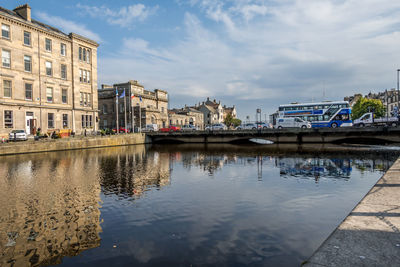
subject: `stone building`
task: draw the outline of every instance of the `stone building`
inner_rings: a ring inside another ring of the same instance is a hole
[[[203,113],[204,119],[204,125],[209,125],[219,123],[223,123],[227,115],[230,114],[236,119],[237,115],[236,109],[234,104],[232,107],[226,107],[226,105],[222,106],[220,101],[217,102],[215,99],[211,101],[208,96],[207,100],[194,106],[193,108],[198,110]]]
[[[383,91],[377,93],[373,93],[371,92],[364,96],[365,98],[372,99],[376,99],[381,100],[382,103],[385,108],[387,108],[388,114],[388,116],[395,116],[395,110],[397,109],[398,105],[398,92],[396,89],[392,88],[393,89]],[[349,101],[350,105],[353,106],[362,95],[360,94],[356,94],[353,96],[349,96],[344,98],[344,100]]]
[[[168,115],[167,111],[168,107],[168,95],[166,91],[158,89],[156,89],[152,92],[144,89],[144,86],[140,84],[135,80],[131,80],[125,83],[115,84],[111,86],[103,85],[98,92],[99,97],[100,121],[100,128],[105,129],[107,128],[112,129],[116,128],[117,124],[116,91],[118,91],[118,116],[119,126],[131,130],[132,128],[132,122],[135,127],[141,126],[142,128],[147,124],[156,124],[160,127],[168,127]],[[126,102],[126,124],[125,121],[125,100]],[[121,96],[125,90],[125,98]],[[139,116],[142,119],[139,121]]]
[[[95,131],[97,127],[97,51],[98,43],[87,38],[73,33],[66,34],[55,28],[35,20],[31,18],[31,7],[26,4],[17,8],[12,11],[0,7],[0,20],[1,28],[0,47],[2,58],[0,69],[0,136],[7,135],[12,129],[24,129],[32,135],[37,128],[41,128],[43,132],[49,132],[58,129],[70,129],[78,134],[82,133],[86,129]]]
[[[168,111],[169,119],[169,124],[175,125],[181,127],[184,125],[192,125],[196,126],[199,130],[203,130],[204,128],[204,116],[202,112],[194,108],[185,106],[184,108],[178,109],[172,109]]]

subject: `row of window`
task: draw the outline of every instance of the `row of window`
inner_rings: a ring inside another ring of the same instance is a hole
[[[9,39],[11,39],[10,26],[6,24],[2,24],[2,38]],[[23,41],[24,45],[31,46],[32,42],[31,37],[31,32],[25,31],[24,32],[24,36]],[[52,52],[53,49],[52,40],[48,38],[45,38],[45,50],[49,52]],[[60,46],[60,53],[62,56],[66,56],[67,51],[65,43],[61,43]]]
[[[10,80],[3,80],[3,96],[6,98],[12,98],[13,96],[13,92],[12,81]],[[25,100],[32,101],[33,99],[33,87],[32,83],[26,83],[24,84],[25,90]],[[49,104],[54,102],[54,92],[53,87],[47,87],[46,90],[46,100]],[[62,90],[61,88],[61,100],[63,104],[68,104],[68,89],[63,88]]]
[[[4,127],[7,128],[13,128],[14,126],[14,124],[13,111],[5,110],[4,113]],[[56,126],[55,125],[54,113],[48,113],[47,120],[47,127],[48,129],[52,129]],[[62,127],[65,128],[63,129],[68,128],[69,123],[68,114],[62,114]],[[82,115],[82,117],[84,116],[86,115]],[[91,123],[90,126],[91,128]]]
[[[86,106],[90,107],[92,104],[91,105],[92,94],[88,93],[85,93],[81,92],[80,95],[80,106]]]
[[[334,108],[345,108],[349,107],[349,104],[328,104],[326,105],[305,106],[299,106],[283,107],[279,107],[279,111],[285,111],[306,110],[310,110]]]
[[[93,126],[93,119],[92,115],[82,115],[81,118],[82,124],[82,128],[92,128]]]
[[[91,72],[87,70],[80,69],[79,72],[79,76],[80,82],[85,83],[89,83],[90,85],[91,79]]]
[[[2,66],[6,68],[11,68],[11,52],[8,50],[4,50],[3,48],[2,53]],[[24,55],[24,70],[27,72],[32,72],[32,57],[28,55]],[[53,65],[51,61],[46,61],[45,63],[46,71],[46,75],[49,76],[53,76]],[[67,79],[67,65],[63,64],[61,64],[60,71],[60,77],[63,79]]]
[[[87,63],[90,63],[90,56],[91,52],[90,52],[91,50],[87,48],[79,47],[79,60],[83,61]]]

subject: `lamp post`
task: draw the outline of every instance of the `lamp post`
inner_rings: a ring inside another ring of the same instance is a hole
[[[399,97],[400,99],[399,83],[399,75],[400,69],[397,69],[397,103],[398,111],[398,115],[399,117],[400,107],[400,101]]]

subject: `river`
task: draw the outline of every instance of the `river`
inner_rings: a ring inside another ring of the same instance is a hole
[[[79,266],[298,266],[312,254],[393,163],[399,154],[397,149],[390,150],[386,149],[345,152],[339,150],[328,152],[314,147],[308,150],[290,147],[272,148],[265,146],[231,145],[176,145],[150,146],[139,145],[132,146],[48,153],[41,153],[0,157],[0,266],[42,266],[46,265]]]

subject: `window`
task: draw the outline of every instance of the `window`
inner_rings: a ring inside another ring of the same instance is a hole
[[[24,56],[24,68],[26,72],[31,72],[32,70],[32,60],[31,56]]]
[[[82,128],[85,128],[86,126],[86,117],[87,116],[83,115],[82,114],[81,119]]]
[[[79,47],[79,60],[82,60],[82,49],[83,48]]]
[[[49,103],[53,102],[53,88],[51,87],[47,87],[46,90],[46,98],[47,102],[51,102]]]
[[[86,84],[87,80],[87,71],[85,70],[83,70],[83,82],[85,82]]]
[[[29,32],[24,31],[24,45],[30,46],[31,44],[31,33]]]
[[[89,115],[89,127],[92,127],[92,115]]]
[[[9,80],[4,80],[3,83],[4,97],[11,98],[12,96],[12,82]]]
[[[52,50],[52,40],[47,38],[45,40],[45,47],[46,51],[47,51],[51,52]]]
[[[60,48],[61,54],[62,56],[66,56],[66,44],[62,43],[61,44]]]
[[[62,102],[63,104],[67,104],[68,102],[68,90],[66,89],[62,89]]]
[[[61,64],[61,77],[62,79],[66,79],[67,77],[67,66],[65,64]]]
[[[80,68],[79,73],[79,78],[80,82],[83,82],[83,72]]]
[[[81,91],[80,96],[80,105],[83,106],[83,94]]]
[[[107,114],[108,112],[108,106],[105,104],[103,104],[102,108],[103,114]]]
[[[10,39],[10,26],[8,25],[2,24],[2,37],[8,39]]]
[[[68,128],[68,114],[64,114],[62,115],[63,119],[63,126],[64,130],[66,128]]]
[[[108,121],[107,120],[103,120],[103,126],[105,129],[108,125]]]
[[[52,62],[46,61],[46,75],[48,76],[52,76]]]
[[[90,83],[90,71],[87,71],[87,82]]]
[[[13,128],[13,112],[11,111],[5,110],[4,113],[4,127],[7,128]]]
[[[83,59],[82,57],[83,61],[86,61],[86,49],[83,49]]]
[[[48,128],[54,128],[54,113],[48,113]]]
[[[87,49],[87,58],[86,62],[89,63],[90,63],[90,51],[91,50]]]
[[[7,50],[2,50],[2,66],[8,68],[12,67],[11,66],[11,52]]]
[[[90,108],[91,104],[91,94],[87,94],[87,104]]]
[[[84,93],[84,106],[87,106],[87,93]]]
[[[25,99],[28,100],[32,100],[32,84],[28,83],[26,83],[25,86]]]

